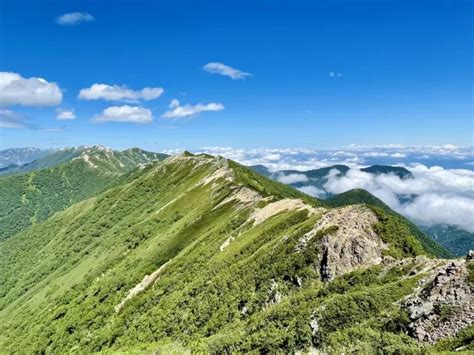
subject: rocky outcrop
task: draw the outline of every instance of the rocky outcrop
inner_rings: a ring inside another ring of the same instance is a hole
[[[277,282],[273,279],[271,281],[270,290],[265,303],[265,308],[270,306],[276,304],[280,303],[282,300],[282,295],[279,291],[279,286]]]
[[[441,339],[454,336],[460,332],[460,331],[474,322],[474,294],[472,285],[469,282],[467,277],[469,272],[466,266],[474,261],[468,256],[467,260],[459,260],[450,261],[439,267],[419,282],[420,286],[417,291],[402,303],[408,312],[411,322],[409,325],[411,335],[421,341],[434,343]]]
[[[329,211],[322,216],[313,229],[301,238],[297,247],[297,251],[306,248],[312,240],[317,239],[317,243],[320,245],[319,266],[319,272],[323,281],[329,281],[340,275],[352,271],[357,268],[363,266],[377,265],[382,263],[382,253],[387,247],[374,231],[373,226],[377,221],[377,217],[370,209],[363,205],[353,205]]]

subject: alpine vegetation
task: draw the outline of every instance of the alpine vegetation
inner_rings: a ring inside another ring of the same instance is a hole
[[[25,352],[62,353],[67,352],[184,353],[223,353],[320,351],[325,353],[428,352],[472,348],[473,256],[452,260],[439,258],[447,252],[428,238],[411,223],[385,206],[368,203],[353,204],[345,198],[330,203],[316,199],[225,158],[184,153],[161,160],[147,160],[144,165],[136,165],[136,157],[147,153],[137,151],[123,152],[85,150],[70,161],[50,168],[4,177],[2,183],[18,190],[9,196],[34,207],[11,210],[10,221],[31,220],[27,225],[12,224],[0,244],[0,346],[6,353]],[[56,214],[45,209],[41,195],[52,196],[36,178],[56,171],[64,180],[64,189],[56,191]],[[73,178],[78,181],[95,171],[97,189],[75,193],[68,188]],[[38,188],[46,192],[39,196],[30,195]],[[106,175],[110,184],[101,182]]]

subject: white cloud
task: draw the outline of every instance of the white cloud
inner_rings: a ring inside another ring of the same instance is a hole
[[[412,203],[408,203],[401,206],[400,212],[412,220],[417,221],[423,224],[430,225],[444,223],[458,226],[471,232],[474,232],[474,199],[461,196],[454,194],[427,193],[416,198]]]
[[[56,83],[51,83],[41,78],[34,77],[28,78],[24,78],[19,74],[11,72],[0,72],[0,105],[8,106],[12,105],[35,106],[48,106],[61,104],[62,94],[61,90]]]
[[[25,123],[25,118],[24,116],[10,110],[6,109],[0,109],[0,128],[29,128],[29,124]]]
[[[305,182],[309,181],[308,177],[306,175],[302,174],[298,174],[292,173],[294,174],[290,174],[284,175],[285,174],[280,174],[276,176],[276,180],[285,184],[291,184],[301,182]]]
[[[330,73],[329,71],[329,77],[335,78],[339,78],[343,76],[343,74],[339,72],[335,72],[331,71]]]
[[[57,108],[56,111],[56,119],[61,120],[74,120],[76,117],[73,109],[66,110],[66,109]]]
[[[180,104],[179,100],[175,99],[174,99],[170,102],[169,107],[171,109],[173,109],[179,106]]]
[[[407,157],[407,155],[403,153],[401,153],[397,152],[392,154],[389,156],[396,158],[403,158]]]
[[[142,99],[147,101],[156,99],[160,97],[164,91],[164,89],[157,87],[146,87],[141,90],[135,91],[130,89],[126,86],[99,84],[94,84],[89,88],[81,89],[78,96],[79,99],[92,100],[96,100],[101,99],[109,101],[124,101],[135,102]]]
[[[364,157],[373,157],[371,158],[378,157],[385,157],[389,156],[389,154],[385,152],[366,152],[361,155]]]
[[[94,121],[99,123],[104,122],[127,122],[143,124],[152,122],[153,118],[152,112],[148,109],[142,107],[136,106],[122,105],[124,106],[114,106],[106,108],[101,114],[94,117]]]
[[[442,146],[404,146],[400,145],[366,146],[351,145],[343,148],[331,149],[289,148],[262,148],[244,149],[228,147],[205,147],[194,151],[198,152],[205,152],[211,154],[219,154],[239,162],[245,165],[254,165],[261,164],[267,166],[271,171],[282,170],[307,170],[341,164],[351,167],[364,167],[376,164],[401,165],[424,162],[425,165],[438,165],[451,168],[453,167],[470,168],[469,162],[473,162],[474,156],[473,147],[459,147],[449,150]]]
[[[313,197],[317,197],[316,198],[325,196],[326,194],[326,192],[314,186],[303,186],[296,189]]]
[[[90,14],[86,12],[73,12],[71,13],[67,13],[60,16],[56,19],[57,24],[64,25],[75,25],[83,22],[87,22],[94,21],[94,17]]]
[[[170,110],[166,112],[161,116],[164,118],[173,119],[173,118],[177,119],[181,118],[190,117],[197,115],[202,112],[209,111],[219,111],[224,109],[223,104],[219,103],[214,103],[191,105],[187,105],[181,106],[179,100],[173,99],[169,105]]]
[[[277,161],[281,160],[281,154],[272,152],[269,153],[262,156],[262,159],[270,161]]]
[[[245,79],[246,76],[251,76],[252,74],[233,68],[222,63],[215,62],[211,62],[204,65],[203,69],[208,72],[210,73],[224,75],[222,76],[227,76],[235,80],[238,79]]]
[[[429,168],[421,164],[417,164],[409,167],[414,177],[413,179],[404,179],[392,174],[373,175],[356,169],[350,169],[345,176],[329,176],[328,182],[323,186],[326,191],[335,194],[341,193],[356,188],[361,188],[370,192],[379,198],[393,209],[416,222],[422,224],[430,225],[440,223],[454,224],[474,233],[474,172],[470,170],[458,169],[446,169],[439,167],[433,167]],[[406,202],[400,202],[399,197],[407,197]]]

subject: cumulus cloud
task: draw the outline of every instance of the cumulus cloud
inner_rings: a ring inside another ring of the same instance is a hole
[[[13,105],[32,106],[48,106],[60,104],[62,99],[62,92],[56,83],[51,83],[42,78],[34,77],[28,78],[24,78],[19,74],[11,72],[0,72],[0,105],[9,106]]]
[[[222,63],[215,62],[211,62],[204,65],[203,69],[208,72],[210,73],[217,74],[230,77],[234,80],[239,79],[245,79],[245,77],[249,76],[253,75],[252,74],[233,68]]]
[[[175,99],[174,99],[170,102],[169,107],[171,109],[173,109],[179,106],[180,104],[179,100]]]
[[[314,186],[303,186],[303,187],[296,188],[304,193],[313,197],[320,198],[325,196],[326,194],[326,192]]]
[[[291,184],[301,182],[305,182],[309,181],[308,177],[303,174],[299,174],[293,173],[291,174],[286,174],[288,175],[283,174],[279,174],[276,176],[276,180],[285,184]]]
[[[98,123],[105,122],[128,122],[142,124],[147,123],[151,123],[153,119],[152,112],[148,109],[138,106],[134,106],[124,105],[122,106],[114,106],[106,108],[101,114],[95,116],[93,120]]]
[[[470,170],[458,169],[446,169],[439,167],[427,167],[421,164],[416,164],[409,167],[414,179],[404,179],[392,174],[373,175],[356,169],[350,169],[345,176],[328,176],[328,182],[323,186],[326,191],[335,194],[341,193],[356,188],[362,188],[372,193],[396,211],[418,223],[429,225],[441,223],[453,224],[470,231],[474,233],[474,172]]]
[[[389,156],[396,158],[405,158],[407,155],[403,153],[397,152],[392,154]]]
[[[7,109],[0,109],[0,128],[28,128],[30,127],[28,123],[26,122],[26,118],[22,115]]]
[[[78,96],[79,99],[90,100],[97,100],[101,99],[109,101],[123,101],[136,102],[142,99],[147,101],[157,99],[163,94],[164,90],[163,88],[155,87],[146,87],[141,90],[136,91],[128,88],[127,86],[100,84],[94,84],[88,88],[81,89]]]
[[[220,103],[213,103],[192,105],[186,104],[188,105],[181,106],[179,101],[177,99],[173,99],[169,105],[170,110],[169,110],[162,115],[163,118],[172,119],[176,119],[190,117],[198,115],[202,112],[209,111],[219,111],[224,109],[224,105]]]
[[[64,25],[75,25],[83,22],[87,22],[94,21],[94,17],[90,14],[86,12],[73,12],[71,13],[66,13],[60,16],[56,19],[57,24]]]
[[[74,109],[70,109],[66,110],[66,109],[57,108],[56,111],[56,119],[61,120],[74,120],[76,117],[74,111]]]
[[[344,75],[340,72],[336,72],[332,71],[330,72],[329,73],[329,77],[335,78],[339,78],[343,76]]]

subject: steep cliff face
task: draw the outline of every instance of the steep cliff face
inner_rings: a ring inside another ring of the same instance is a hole
[[[328,282],[338,276],[354,270],[359,267],[364,266],[379,265],[382,261],[382,253],[386,246],[374,231],[373,225],[378,222],[377,218],[373,212],[367,207],[363,205],[355,205],[332,210],[322,215],[312,230],[303,237],[300,242],[300,248],[307,244],[314,238],[320,236],[318,262],[321,279]]]

